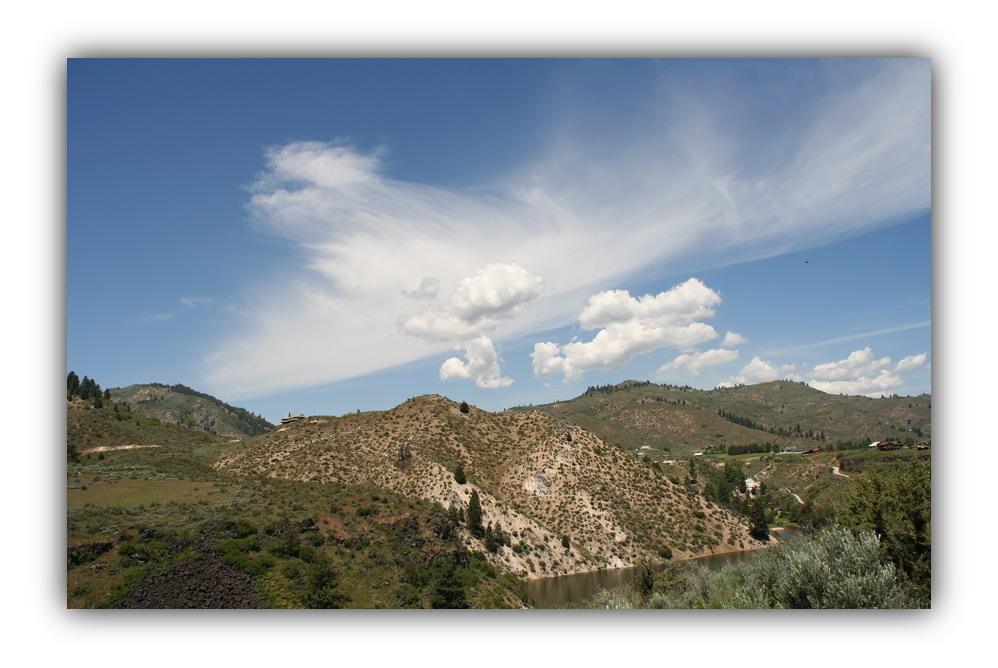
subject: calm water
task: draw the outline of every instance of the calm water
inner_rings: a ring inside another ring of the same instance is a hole
[[[630,585],[641,568],[631,568],[613,569],[581,574],[532,580],[527,583],[527,592],[533,606],[537,608],[551,608],[567,603],[579,603],[594,596],[601,589],[611,589]],[[753,556],[758,551],[733,552],[698,558],[690,561],[707,566],[712,569],[718,569],[729,564],[736,564]],[[783,540],[800,538],[798,533],[783,530],[775,532],[778,538]]]

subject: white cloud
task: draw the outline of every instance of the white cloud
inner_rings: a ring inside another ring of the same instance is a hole
[[[717,332],[710,326],[698,320],[714,316],[713,307],[720,303],[720,296],[697,279],[693,278],[658,295],[648,295],[635,299],[623,290],[606,291],[592,296],[580,316],[580,324],[585,329],[602,328],[590,342],[573,341],[560,346],[551,342],[536,343],[533,355],[535,377],[546,377],[558,372],[564,373],[564,383],[577,382],[586,371],[597,369],[607,370],[619,368],[635,357],[662,348],[689,348],[718,337]]]
[[[749,343],[748,339],[740,334],[734,332],[728,331],[722,343],[722,347],[728,348]]]
[[[867,347],[853,352],[844,360],[818,365],[814,369],[810,376],[809,385],[824,392],[836,394],[855,394],[873,396],[889,393],[895,393],[904,383],[901,376],[917,369],[926,363],[927,354],[906,357],[895,365],[889,357],[875,359],[871,349]]]
[[[717,366],[736,361],[739,357],[738,350],[712,349],[703,352],[695,353],[685,353],[678,356],[673,361],[662,366],[658,369],[658,373],[676,372],[683,373],[685,372],[697,376],[702,368]]]
[[[588,330],[607,327],[614,324],[638,321],[662,325],[699,320],[714,316],[713,308],[720,304],[721,296],[697,279],[692,278],[681,284],[657,295],[647,295],[634,299],[626,290],[610,290],[592,296],[580,315],[579,321],[582,328]]]
[[[899,373],[907,373],[916,369],[924,365],[927,359],[927,353],[923,353],[918,355],[905,357],[899,362],[895,368],[895,371]]]
[[[466,379],[474,379],[477,386],[481,388],[498,388],[507,387],[513,383],[513,379],[502,377],[499,357],[491,339],[486,336],[481,336],[468,342],[464,346],[466,363],[455,357],[449,358],[441,365],[439,375],[441,380]]]
[[[419,287],[415,291],[402,290],[402,295],[410,299],[435,299],[439,291],[440,283],[439,279],[432,276],[427,276],[422,278]]]
[[[795,365],[776,365],[763,359],[756,355],[751,361],[742,368],[738,375],[718,385],[718,387],[731,387],[737,385],[746,385],[769,381],[786,379],[800,381],[802,380]]]
[[[874,359],[871,348],[867,347],[853,352],[844,360],[816,365],[810,375],[813,381],[835,381],[862,377],[875,376],[892,365],[889,357]]]
[[[444,307],[430,310],[404,318],[399,325],[405,333],[433,341],[459,340],[469,338],[485,331],[490,331],[516,316],[525,304],[537,298],[545,288],[542,278],[532,275],[517,263],[491,263],[473,275],[462,279]]]
[[[906,357],[895,365],[889,357],[875,358],[871,347],[851,352],[846,359],[817,365],[809,370],[805,366],[785,365],[776,365],[757,356],[734,377],[718,385],[718,387],[729,387],[739,384],[750,384],[774,380],[789,379],[807,383],[813,388],[832,394],[841,394],[876,396],[897,392],[904,384],[902,376],[920,368],[926,363],[927,354]]]
[[[584,326],[602,330],[591,343],[564,345],[567,375],[618,363],[661,345],[693,346],[717,335],[706,325],[669,326],[652,320],[655,310],[675,307],[605,290],[648,268],[668,266],[673,274],[806,248],[889,222],[929,207],[929,66],[920,60],[872,61],[866,67],[817,73],[811,87],[826,97],[764,143],[775,151],[771,160],[757,157],[758,135],[734,135],[723,88],[697,83],[663,86],[649,94],[653,101],[608,142],[593,136],[585,119],[566,123],[517,170],[492,183],[449,189],[389,178],[381,165],[386,149],[364,151],[340,142],[294,142],[266,150],[264,168],[249,186],[248,208],[259,231],[291,242],[294,255],[238,297],[245,313],[205,360],[203,387],[233,400],[362,375],[446,351],[454,341],[488,334],[499,340],[565,325],[578,317],[576,305],[590,295],[602,294],[585,315]],[[545,290],[519,282],[516,273],[479,276],[483,266],[527,267],[544,275]],[[452,300],[429,312],[418,307],[438,294],[451,294]],[[416,337],[400,336],[399,321]],[[581,105],[574,111],[583,117],[591,111]]]

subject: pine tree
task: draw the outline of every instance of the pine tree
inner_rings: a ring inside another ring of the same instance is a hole
[[[461,485],[466,484],[467,481],[466,476],[461,465],[459,465],[455,468],[454,473],[455,481]]]
[[[477,537],[482,537],[484,529],[482,523],[482,511],[479,496],[477,490],[472,492],[466,515],[467,525],[470,532]]]
[[[67,397],[78,396],[80,389],[80,380],[76,373],[72,371],[70,371],[67,377]]]

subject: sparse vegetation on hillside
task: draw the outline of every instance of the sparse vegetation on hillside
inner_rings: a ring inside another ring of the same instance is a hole
[[[524,605],[522,579],[644,564],[638,589],[621,599],[606,594],[604,604],[649,607],[822,607],[866,601],[863,607],[927,606],[930,586],[930,497],[927,452],[854,450],[792,456],[730,444],[700,456],[658,461],[652,447],[626,452],[584,429],[534,410],[492,414],[434,395],[413,398],[390,411],[306,418],[252,438],[231,438],[141,415],[115,391],[109,395],[87,377],[87,400],[72,392],[73,376],[67,379],[68,599],[70,607],[514,607]],[[591,391],[587,401],[623,400],[612,427],[624,433],[651,403],[679,412],[700,411],[684,439],[688,444],[720,425],[759,432],[727,418],[752,415],[743,409],[709,407],[695,390],[636,383]],[[776,523],[830,529],[803,548],[782,545],[764,564],[726,575],[695,574],[686,566],[656,571],[653,564],[706,554],[767,546],[768,528]],[[165,386],[143,386],[148,404],[207,399]],[[822,583],[811,562],[823,558],[844,584]],[[873,568],[864,531],[877,532],[879,567]],[[854,532],[843,539],[832,526],[835,520]],[[801,565],[789,581],[778,570]],[[650,398],[665,389],[676,397]]]
[[[218,468],[234,473],[258,474],[327,483],[378,484],[399,493],[441,503],[454,513],[464,513],[468,544],[487,553],[496,569],[528,577],[563,574],[603,567],[626,566],[667,551],[678,556],[691,556],[758,545],[749,535],[748,522],[698,496],[686,494],[657,469],[636,460],[579,428],[567,428],[541,413],[493,414],[478,410],[463,415],[458,404],[434,395],[412,399],[390,411],[338,418],[315,418],[283,427],[219,459]],[[485,543],[488,524],[511,536],[510,545],[492,552]],[[410,454],[405,466],[399,466],[396,454],[400,443],[405,443]],[[468,483],[460,484],[453,473],[459,466]],[[481,507],[481,530],[476,519],[475,499]],[[560,544],[564,535],[572,536],[570,548]]]
[[[778,381],[706,391],[680,386],[632,381],[612,386],[592,387],[575,399],[530,407],[594,432],[608,442],[624,449],[651,448],[661,460],[711,448],[722,451],[745,447],[763,451],[821,447],[835,440],[862,442],[864,446],[875,440],[915,438],[924,441],[931,436],[930,396],[870,398],[827,394],[793,381]],[[517,406],[510,413],[529,409]]]
[[[180,384],[170,386],[158,383],[151,383],[114,389],[113,394],[118,399],[129,404],[131,410],[164,423],[174,424],[218,435],[234,437],[255,436],[271,430],[275,427],[266,420],[243,409],[229,405],[210,395]]]

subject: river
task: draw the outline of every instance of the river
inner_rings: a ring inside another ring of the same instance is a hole
[[[527,592],[531,605],[536,608],[552,608],[568,603],[578,603],[591,598],[601,589],[612,589],[630,585],[640,571],[640,567],[611,569],[579,574],[531,580],[527,582]],[[718,569],[730,564],[736,564],[753,556],[758,550],[745,550],[712,555],[689,560],[694,563],[703,564],[712,569]],[[778,538],[785,540],[800,538],[796,532],[785,530],[774,531]]]

